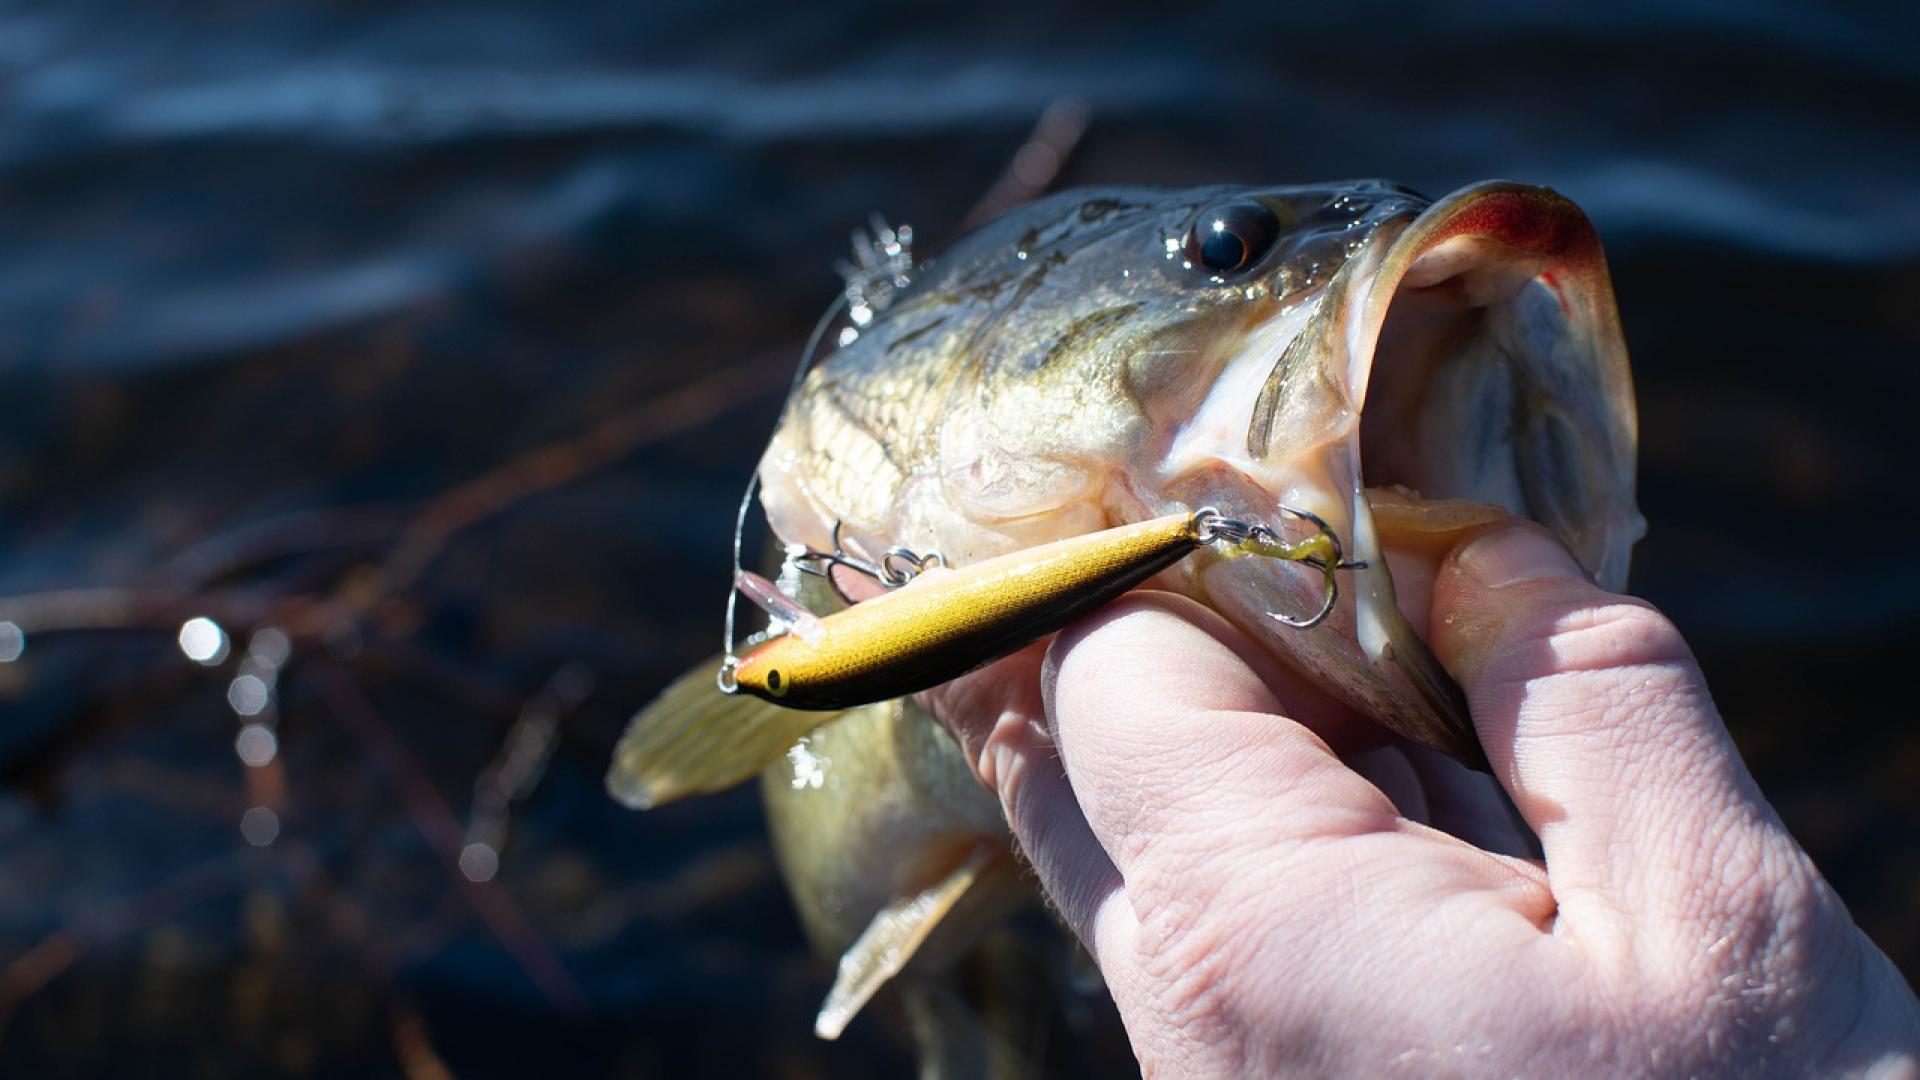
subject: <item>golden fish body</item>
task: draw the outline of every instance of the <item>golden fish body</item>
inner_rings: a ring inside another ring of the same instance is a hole
[[[951,737],[918,707],[896,700],[856,709],[805,737],[762,775],[761,788],[774,849],[809,940],[818,954],[833,961],[847,955],[881,910],[900,898],[922,897],[974,858],[966,894],[955,898],[914,951],[917,970],[937,972],[970,944],[982,928],[1033,897],[1015,866],[1013,846],[994,798],[973,779]],[[835,1034],[854,1011],[834,999],[823,1010],[823,1033]]]

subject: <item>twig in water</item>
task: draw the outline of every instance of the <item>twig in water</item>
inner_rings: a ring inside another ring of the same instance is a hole
[[[1089,123],[1090,111],[1086,103],[1076,98],[1062,97],[1052,102],[1042,113],[1032,131],[998,179],[965,217],[957,230],[962,232],[1047,193],[1083,136]]]
[[[331,664],[312,664],[307,673],[338,720],[364,745],[375,763],[384,768],[398,788],[409,817],[441,859],[483,921],[532,982],[555,1007],[574,1014],[584,1009],[585,996],[554,950],[511,897],[493,882],[475,881],[459,869],[465,833],[452,810],[390,730],[356,682],[343,669]]]

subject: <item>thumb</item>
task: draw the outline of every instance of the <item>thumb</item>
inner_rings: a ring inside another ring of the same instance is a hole
[[[1731,894],[1786,852],[1799,853],[1754,785],[1723,726],[1692,654],[1674,625],[1649,604],[1597,588],[1558,541],[1536,525],[1515,522],[1475,535],[1450,555],[1436,576],[1432,627],[1435,652],[1462,685],[1494,770],[1541,841],[1554,893],[1570,916],[1583,898],[1603,900],[1597,909],[1623,916],[1651,912],[1712,921],[1745,901]]]

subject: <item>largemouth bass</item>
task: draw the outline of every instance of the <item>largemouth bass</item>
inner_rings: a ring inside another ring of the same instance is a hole
[[[1433,563],[1461,530],[1517,513],[1556,532],[1599,583],[1619,589],[1643,525],[1634,500],[1636,428],[1630,374],[1605,262],[1594,229],[1574,205],[1548,190],[1507,183],[1477,184],[1434,203],[1393,184],[1361,182],[1323,187],[1081,190],[1044,198],[981,228],[915,270],[910,286],[864,325],[850,326],[797,390],[760,465],[764,510],[783,542],[877,554],[901,544],[962,567],[1052,541],[1204,507],[1257,522],[1294,507],[1321,517],[1357,563],[1330,618],[1310,631],[1291,629],[1280,617],[1317,608],[1324,579],[1310,566],[1197,551],[1153,580],[1206,603],[1334,695],[1399,735],[1473,762],[1480,754],[1457,690],[1422,642]],[[637,719],[609,781],[629,802],[652,802],[638,779],[659,762],[659,746],[639,737],[666,724],[715,777],[768,763],[776,838],[817,942],[848,950],[829,1029],[895,971],[979,880],[1001,880],[977,837],[1005,846],[1005,834],[936,775],[965,768],[957,759],[916,754],[910,767],[939,798],[890,798],[879,813],[842,794],[836,812],[860,817],[859,844],[889,837],[891,848],[860,851],[818,824],[796,831],[819,759],[779,755],[822,716],[796,721],[768,702],[730,700],[690,679]],[[931,722],[898,710],[861,713],[870,732]],[[864,754],[860,783],[883,784],[903,771]],[[821,916],[819,893],[862,898]],[[910,841],[947,855],[905,860],[901,843]],[[829,886],[803,867],[833,866]],[[902,928],[900,911],[917,912],[922,924]]]

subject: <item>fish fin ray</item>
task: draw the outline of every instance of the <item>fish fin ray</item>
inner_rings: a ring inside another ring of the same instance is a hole
[[[815,1034],[828,1041],[838,1037],[850,1021],[885,983],[902,971],[934,929],[1004,852],[998,844],[979,843],[944,877],[917,893],[899,897],[880,910],[839,962],[836,979],[816,1019]]]
[[[715,683],[722,659],[714,658],[680,676],[631,720],[616,747],[606,780],[606,789],[615,800],[633,809],[647,809],[690,795],[718,792],[747,780],[781,756],[804,735],[841,715],[837,712],[791,710],[744,694],[725,694]]]

